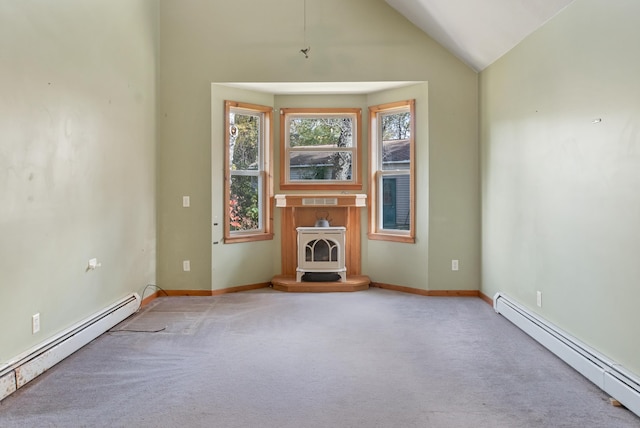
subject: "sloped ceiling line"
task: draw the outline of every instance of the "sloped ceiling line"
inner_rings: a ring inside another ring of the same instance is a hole
[[[575,0],[384,0],[393,8],[468,65],[478,72],[484,69],[518,44],[525,38],[543,25]]]

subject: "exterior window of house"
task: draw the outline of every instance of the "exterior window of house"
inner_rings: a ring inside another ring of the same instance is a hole
[[[308,189],[329,190],[358,190],[363,188],[359,167],[361,154],[360,135],[361,110],[356,108],[316,109],[306,109],[287,108],[281,109],[280,130],[281,146],[280,185],[281,189],[298,190]]]
[[[415,123],[414,119],[415,99],[370,107],[370,147],[371,167],[369,205],[369,238],[372,239],[415,243],[415,188],[414,184],[415,156]]]
[[[225,207],[225,243],[230,243],[272,239],[273,235],[271,223],[270,190],[271,186],[269,170],[271,154],[271,136],[272,108],[268,107],[232,101],[225,101]]]

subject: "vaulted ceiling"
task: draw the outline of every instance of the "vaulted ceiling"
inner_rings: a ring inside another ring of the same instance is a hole
[[[481,71],[506,53],[521,41],[575,0],[384,0],[392,7],[467,64],[477,71]]]

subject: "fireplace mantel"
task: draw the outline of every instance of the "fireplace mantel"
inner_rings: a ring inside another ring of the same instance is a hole
[[[275,195],[275,203],[277,208],[292,207],[366,207],[367,194],[352,194],[340,193],[338,194],[283,194]]]
[[[275,204],[281,211],[281,237],[282,275],[295,278],[297,266],[297,227],[313,227],[317,220],[322,219],[329,221],[331,226],[341,226],[346,227],[346,238],[345,251],[347,275],[361,275],[361,209],[366,206],[367,194],[343,193],[320,193],[316,194],[283,194],[275,195]]]

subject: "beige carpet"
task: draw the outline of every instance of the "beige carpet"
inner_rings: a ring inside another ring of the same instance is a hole
[[[481,299],[424,297],[377,289],[354,293],[292,294],[266,289],[212,297],[181,297],[161,298],[0,403],[0,427],[439,427],[640,427],[640,419],[625,409],[612,407],[606,395],[499,315]]]

